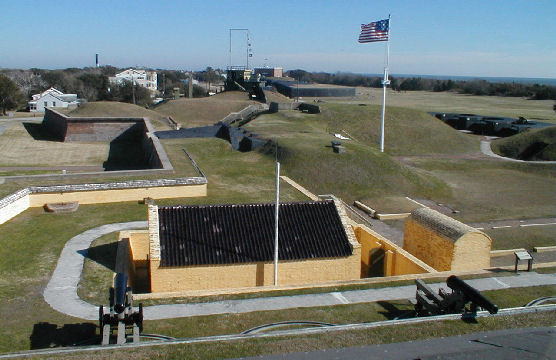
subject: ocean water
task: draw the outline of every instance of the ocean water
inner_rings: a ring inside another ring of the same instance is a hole
[[[407,74],[389,74],[394,78],[398,77],[411,78],[413,77],[418,78],[423,78],[439,80],[467,81],[476,80],[484,80],[488,82],[497,83],[512,83],[535,84],[556,86],[556,78],[532,78],[510,77],[491,77],[469,76],[438,75],[429,75]],[[376,77],[382,77],[384,74],[364,74],[366,75]]]

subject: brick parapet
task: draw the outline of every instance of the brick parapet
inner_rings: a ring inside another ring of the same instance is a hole
[[[154,205],[148,205],[148,214],[149,248],[149,260],[160,260],[160,246],[159,229],[159,225],[158,206]]]
[[[1,224],[16,216],[28,208],[36,205],[30,204],[28,198],[26,202],[22,202],[26,196],[30,197],[34,194],[60,194],[82,192],[135,189],[167,188],[175,186],[177,187],[187,185],[207,185],[207,179],[204,177],[191,177],[187,178],[168,179],[146,180],[135,180],[120,182],[88,184],[73,184],[49,186],[33,186],[22,189],[5,197],[0,200],[0,224]],[[17,203],[16,209],[12,206]],[[111,202],[109,201],[100,201],[103,202]],[[206,190],[204,192],[206,196]]]
[[[105,183],[79,184],[72,184],[48,186],[33,186],[28,188],[31,193],[52,193],[76,191],[89,191],[108,190],[125,189],[144,188],[168,186],[191,185],[196,185],[207,184],[207,179],[203,177],[190,177],[186,178],[168,179],[144,180],[133,180],[121,182]]]
[[[0,210],[5,207],[10,205],[14,202],[30,194],[31,194],[31,192],[29,188],[24,188],[1,199],[0,200]]]
[[[352,228],[350,218],[349,218],[341,201],[337,197],[332,197],[332,201],[333,200],[338,212],[341,221],[346,233],[349,242],[352,248],[351,250],[361,248],[361,244],[357,240],[357,238]]]

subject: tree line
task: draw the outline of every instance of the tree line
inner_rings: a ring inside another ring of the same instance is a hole
[[[390,76],[390,86],[393,90],[400,91],[419,91],[417,90],[440,92],[451,91],[464,94],[519,97],[525,97],[537,100],[556,100],[556,87],[554,86],[535,84],[526,84],[513,82],[509,83],[495,83],[480,79],[467,81],[461,80],[441,80],[417,77],[394,77]],[[302,70],[289,70],[286,75],[302,82],[313,83],[330,84],[348,86],[356,86],[382,88],[382,77],[371,76],[349,73],[339,73],[309,72]]]
[[[109,65],[100,67],[71,68],[55,70],[50,70],[34,68],[24,70],[18,69],[0,69],[0,104],[4,115],[8,109],[24,110],[33,94],[37,94],[51,87],[55,88],[65,93],[77,94],[78,98],[88,101],[115,101],[133,103],[134,98],[137,105],[148,106],[152,104],[153,99],[149,90],[140,86],[134,86],[129,80],[119,84],[111,84],[108,78],[124,70]],[[178,89],[179,93],[188,95],[189,88],[187,82],[189,75],[182,71],[172,70],[157,70],[157,77],[159,93],[169,97],[173,96],[174,89]],[[204,71],[193,73],[193,78],[201,80],[207,79],[214,82],[219,80],[219,72],[210,68]],[[207,90],[197,85],[193,85],[193,97],[202,97],[207,96]]]

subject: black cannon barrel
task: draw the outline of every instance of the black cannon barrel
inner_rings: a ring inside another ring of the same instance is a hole
[[[498,311],[498,306],[494,304],[480,293],[480,292],[463,281],[456,276],[453,275],[448,278],[446,282],[449,287],[454,290],[462,292],[466,298],[474,304],[486,310],[491,314],[496,314]]]
[[[114,287],[115,291],[114,300],[114,311],[119,314],[125,310],[126,304],[127,280],[127,275],[124,273],[117,273],[114,278]]]

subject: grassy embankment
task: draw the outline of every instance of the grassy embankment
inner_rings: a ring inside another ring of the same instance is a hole
[[[516,159],[532,161],[556,161],[556,126],[546,128],[526,131],[526,132],[509,137],[495,140],[491,145],[492,150],[499,155]]]
[[[379,132],[380,106],[360,106],[353,104],[324,104],[322,114],[312,115],[292,111],[262,116],[246,126],[254,132],[277,141],[281,149],[280,157],[285,173],[315,193],[333,193],[347,201],[361,200],[378,209],[391,206],[388,212],[405,212],[412,204],[402,201],[407,196],[414,198],[425,198],[446,204],[459,211],[455,217],[466,222],[511,218],[531,218],[549,216],[556,212],[556,198],[553,185],[554,174],[551,166],[540,164],[520,164],[497,161],[479,154],[479,137],[460,133],[423,112],[389,107],[387,114],[385,155],[377,151]],[[334,138],[329,133],[351,134],[358,141],[342,141],[348,151],[344,154],[334,154],[329,146]],[[395,161],[391,155],[397,156],[402,161]],[[400,207],[396,210],[392,204],[399,203]]]
[[[247,93],[234,91],[221,93],[210,97],[202,98],[182,98],[175,100],[171,100],[156,107],[154,111],[167,116],[171,116],[173,120],[179,123],[185,128],[212,125],[225,117],[231,112],[237,112],[249,105],[256,103],[248,99]]]

